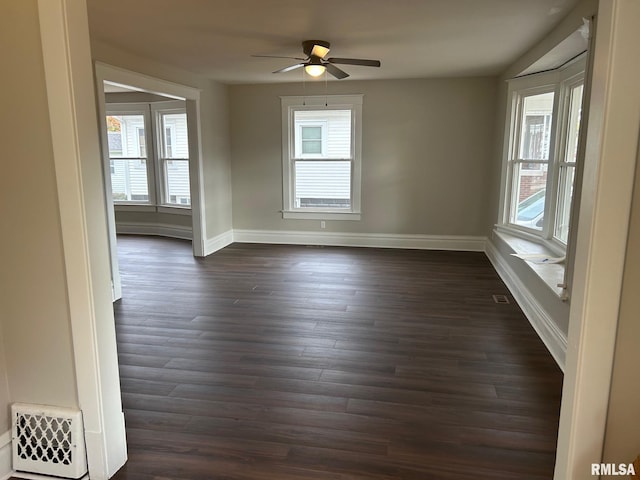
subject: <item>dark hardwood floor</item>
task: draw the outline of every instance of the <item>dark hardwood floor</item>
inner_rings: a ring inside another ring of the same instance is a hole
[[[118,238],[124,298],[115,305],[123,400],[130,458],[115,480],[215,479],[236,480],[350,479],[491,480],[506,479],[549,480],[553,475],[562,374],[482,253],[234,244],[204,259],[192,258],[190,243],[177,240],[126,236]],[[511,304],[495,304],[492,294],[506,294]]]

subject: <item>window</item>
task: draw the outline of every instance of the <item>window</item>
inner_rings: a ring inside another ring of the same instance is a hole
[[[568,238],[571,205],[573,196],[573,187],[575,175],[577,153],[581,119],[583,92],[584,88],[582,79],[580,77],[575,83],[567,85],[565,92],[566,97],[565,104],[567,109],[565,116],[567,121],[565,125],[562,152],[562,156],[559,160],[559,175],[557,199],[557,212],[554,229],[554,237],[566,245]]]
[[[528,235],[547,243],[557,251],[566,249],[568,237],[580,122],[584,76],[584,61],[579,61],[563,70],[511,80],[509,88],[511,101],[508,116],[510,125],[505,165],[505,188],[502,227],[523,235]]]
[[[107,104],[107,136],[109,152],[109,170],[111,178],[113,200],[117,204],[129,204],[189,208],[190,204],[188,141],[186,115],[183,102],[162,102],[155,104]],[[151,130],[155,135],[148,135]]]
[[[191,201],[190,193],[188,141],[186,112],[182,109],[174,110],[156,109],[156,121],[160,135],[159,158],[160,167],[162,174],[162,204],[174,206],[190,205]]]
[[[345,96],[311,97],[282,97],[283,145],[283,218],[315,219],[360,219],[361,121],[362,95]]]
[[[112,195],[115,202],[124,203],[128,202],[135,203],[149,203],[149,178],[145,134],[146,120],[145,111],[131,111],[115,112],[107,116],[107,132],[112,190]]]

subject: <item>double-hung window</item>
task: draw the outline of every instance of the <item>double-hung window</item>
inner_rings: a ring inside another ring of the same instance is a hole
[[[160,207],[174,207],[189,208],[191,203],[190,191],[187,122],[184,102],[160,102],[151,104],[108,104],[106,121],[109,156],[109,167],[113,200],[116,205],[137,205],[141,208]]]
[[[112,196],[115,203],[126,203],[149,204],[153,195],[154,189],[149,180],[153,178],[153,168],[147,155],[147,133],[150,129],[150,122],[148,112],[148,108],[143,105],[120,105],[107,113],[106,119],[111,178]]]
[[[152,105],[158,137],[158,144],[157,153],[160,172],[160,183],[162,204],[170,206],[190,206],[189,161],[188,146],[187,123],[186,113],[183,108],[168,109],[160,104],[160,106]]]
[[[501,227],[513,233],[536,239],[558,252],[565,251],[568,239],[581,117],[584,76],[584,61],[580,60],[561,70],[511,80],[509,86],[508,136],[505,140],[505,177]]]
[[[283,152],[283,218],[315,219],[360,219],[361,139],[362,95],[340,95],[316,97],[281,97],[283,130],[282,146]]]

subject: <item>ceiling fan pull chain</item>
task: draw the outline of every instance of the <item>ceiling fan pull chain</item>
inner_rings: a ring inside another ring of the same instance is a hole
[[[326,68],[324,73],[325,81],[325,107],[328,107],[328,80]]]
[[[302,105],[305,106],[306,106],[306,88],[305,75],[305,71],[306,70],[302,69],[302,75],[303,93],[303,100]]]

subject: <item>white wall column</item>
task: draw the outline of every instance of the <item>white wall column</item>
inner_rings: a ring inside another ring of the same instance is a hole
[[[111,293],[111,280],[105,199],[100,157],[86,5],[85,0],[39,0],[38,5],[52,136],[64,254],[79,405],[83,413],[89,472],[92,480],[107,480],[126,462],[126,442],[122,409]]]
[[[600,2],[597,21],[583,186],[579,216],[566,363],[555,474],[555,480],[580,480],[591,477],[591,463],[601,463],[613,363],[614,348],[618,321],[629,219],[640,126],[640,91],[638,84],[640,65],[637,61],[637,47],[640,43],[640,4],[635,0],[608,0]]]

